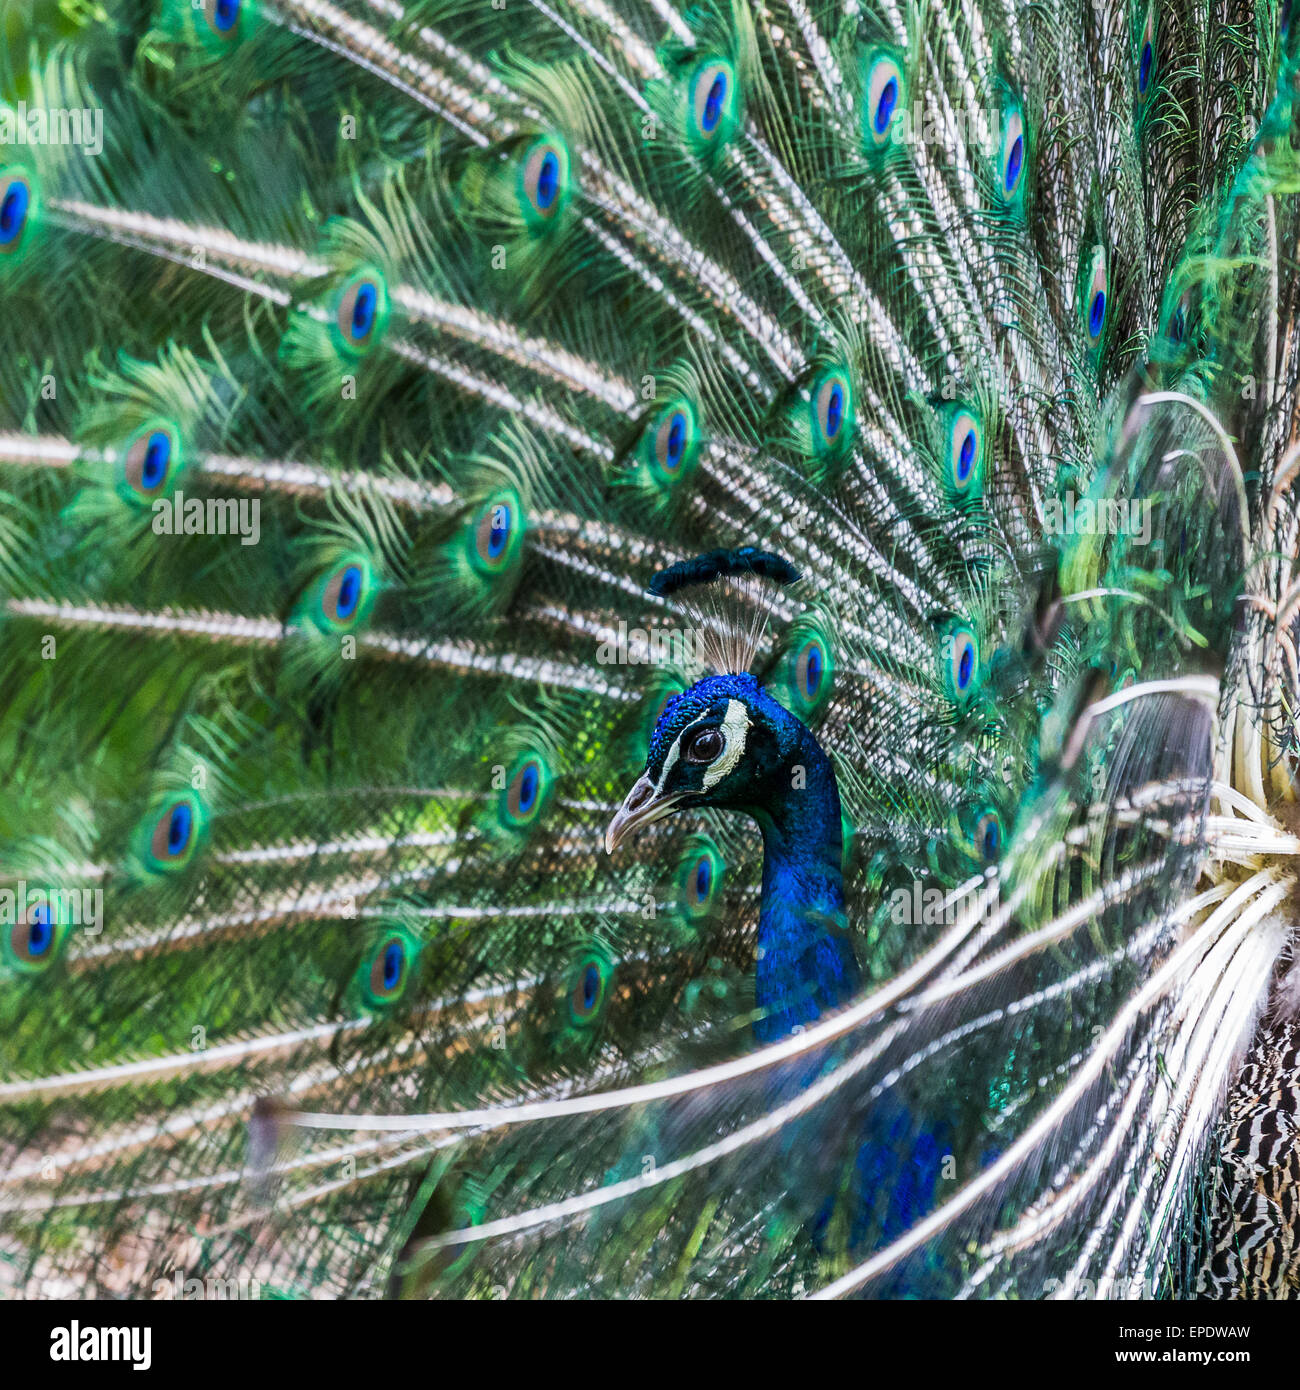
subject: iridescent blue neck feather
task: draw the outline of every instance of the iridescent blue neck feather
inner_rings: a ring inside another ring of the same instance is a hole
[[[762,804],[748,808],[762,830],[765,849],[756,977],[756,1001],[763,1014],[755,1029],[760,1042],[773,1040],[840,1007],[853,996],[860,977],[846,928],[842,874],[843,847],[840,802],[832,764],[812,734],[784,711],[778,727],[792,738],[793,748],[783,745],[782,772],[776,779],[777,793]]]

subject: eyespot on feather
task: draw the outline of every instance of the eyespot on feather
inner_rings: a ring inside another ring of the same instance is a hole
[[[1148,9],[1144,26],[1138,44],[1136,84],[1139,103],[1144,103],[1152,91],[1156,74],[1156,29],[1157,11],[1154,3]]]
[[[123,454],[121,489],[130,500],[150,502],[168,490],[181,466],[182,452],[179,432],[166,421],[153,421],[134,433]]]
[[[530,753],[519,759],[509,773],[499,801],[499,818],[503,826],[510,829],[524,829],[535,823],[542,813],[550,789],[551,773],[544,759],[539,754]]]
[[[946,409],[946,438],[943,481],[945,489],[954,500],[971,498],[981,495],[983,483],[985,442],[982,422],[974,410],[967,406],[960,405]]]
[[[147,873],[168,874],[179,872],[192,861],[206,831],[206,810],[200,798],[192,791],[164,797],[156,801],[142,823],[140,834],[143,840],[140,862]]]
[[[373,568],[367,558],[359,554],[342,558],[318,583],[319,597],[314,615],[317,626],[332,631],[347,631],[360,625],[368,615],[374,596],[375,589]]]
[[[415,976],[423,945],[423,939],[401,923],[380,923],[372,933],[354,977],[354,987],[358,989],[362,1008],[374,1013],[389,1011],[402,1000]]]
[[[383,943],[372,959],[369,975],[369,990],[372,1001],[389,1002],[398,995],[406,980],[408,965],[405,945],[400,937],[393,937]]]
[[[1028,153],[1028,139],[1023,114],[1018,105],[1012,105],[1003,114],[1003,132],[998,161],[998,189],[1002,201],[1007,204],[1015,204],[1021,200],[1025,184],[1026,164]]]
[[[68,934],[69,922],[65,920],[57,895],[21,903],[12,924],[3,928],[3,961],[8,973],[33,977],[47,971],[59,957]]]
[[[582,1027],[590,1025],[598,1016],[605,1000],[609,978],[609,963],[592,953],[581,961],[573,972],[568,993],[568,1005],[570,1018],[575,1025]]]
[[[555,133],[538,137],[526,150],[520,160],[518,193],[520,209],[526,224],[535,231],[543,230],[557,220],[568,203],[571,192],[571,164],[566,142]]]
[[[520,501],[517,494],[510,490],[503,490],[490,496],[473,518],[468,531],[468,556],[471,567],[477,572],[486,576],[498,574],[508,567],[518,554],[525,528]]]
[[[948,698],[960,706],[968,702],[978,687],[980,671],[980,656],[978,640],[973,630],[966,624],[960,621],[951,623],[941,632],[937,650],[940,681]]]
[[[1004,833],[1002,822],[998,813],[991,809],[984,812],[975,823],[972,836],[972,844],[977,855],[986,863],[996,862],[1001,856]]]
[[[720,146],[729,140],[737,124],[739,95],[737,75],[731,63],[722,58],[711,58],[698,63],[688,79],[688,136],[697,149]]]
[[[243,0],[203,0],[203,11],[204,19],[211,34],[221,41],[228,41],[237,37],[240,30],[243,8]]]
[[[678,870],[678,900],[682,911],[689,919],[697,920],[711,915],[722,895],[725,872],[725,861],[713,841],[697,836],[689,842]]]
[[[818,457],[834,457],[846,449],[853,430],[854,416],[854,402],[852,389],[847,373],[839,368],[832,368],[821,375],[812,387],[811,422],[813,450]]]
[[[876,51],[867,61],[864,82],[864,95],[862,113],[863,134],[868,150],[882,150],[890,141],[892,128],[899,110],[906,110],[906,80],[900,63],[894,55],[885,51]]]
[[[26,170],[11,168],[0,171],[0,257],[15,254],[23,244],[31,219],[35,199],[32,177]]]
[[[376,269],[366,267],[356,272],[347,280],[337,294],[333,314],[333,328],[336,341],[347,356],[360,357],[372,350],[382,337],[388,320],[390,305],[386,281]]]
[[[1103,338],[1108,312],[1108,263],[1105,249],[1098,244],[1092,250],[1084,264],[1080,310],[1086,340],[1091,349],[1099,347]]]
[[[794,713],[807,717],[819,709],[829,697],[834,683],[835,660],[830,639],[819,630],[797,635],[796,643],[792,646],[789,657],[788,683],[793,697]]]

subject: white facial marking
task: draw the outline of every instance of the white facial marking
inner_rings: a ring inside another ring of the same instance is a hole
[[[654,796],[656,800],[663,795],[669,774],[680,756],[680,735],[666,755],[664,764],[654,790]]]
[[[702,784],[705,790],[711,789],[732,771],[744,754],[749,724],[746,706],[741,702],[733,699],[728,701],[727,709],[720,726],[725,738],[724,750],[704,772]]]

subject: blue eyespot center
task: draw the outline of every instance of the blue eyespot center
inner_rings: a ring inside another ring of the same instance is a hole
[[[171,440],[165,431],[155,431],[149,436],[141,469],[141,486],[146,490],[152,490],[161,484],[166,476],[171,453]]]
[[[675,469],[681,464],[685,451],[687,427],[685,415],[679,411],[671,417],[668,430],[664,466],[671,470]]]
[[[1104,321],[1106,304],[1106,296],[1104,292],[1099,290],[1095,294],[1091,302],[1088,327],[1090,335],[1094,338],[1099,336]]]
[[[709,896],[712,880],[712,867],[710,859],[705,855],[698,863],[695,876],[695,888],[697,899],[702,902]]]
[[[714,77],[707,94],[701,118],[701,125],[704,132],[709,135],[715,130],[721,118],[727,91],[726,73],[719,72]]]
[[[392,940],[385,948],[382,960],[382,983],[385,991],[393,991],[401,981],[405,963],[405,952],[401,942]]]
[[[361,571],[358,565],[349,565],[344,571],[339,585],[336,609],[338,618],[345,620],[353,616],[357,609],[361,592]]]
[[[810,698],[815,696],[820,685],[823,669],[823,658],[819,647],[814,644],[809,648],[805,664],[805,694]]]
[[[173,808],[170,814],[167,836],[167,850],[169,855],[175,856],[181,854],[189,843],[193,825],[193,811],[188,803],[182,801]]]
[[[15,243],[25,227],[30,203],[30,190],[24,181],[17,179],[8,186],[0,203],[0,246],[9,246]]]
[[[526,814],[531,811],[536,803],[540,781],[537,766],[533,763],[529,763],[524,769],[520,778],[518,794],[518,806],[520,814]]]
[[[52,919],[48,905],[42,904],[34,909],[28,917],[28,954],[34,958],[45,954],[52,944],[54,936]]]
[[[1138,83],[1139,93],[1145,94],[1149,83],[1154,59],[1152,43],[1148,40],[1144,44],[1141,52],[1139,64]]]
[[[1183,305],[1180,303],[1176,308],[1172,316],[1170,324],[1170,336],[1175,343],[1182,343],[1185,337],[1186,329],[1186,318]]]
[[[834,439],[839,432],[843,421],[844,407],[844,392],[842,386],[837,383],[832,386],[827,402],[825,430],[828,439]]]
[[[957,683],[959,690],[964,690],[969,684],[973,668],[973,648],[968,644],[963,647],[958,664]]]
[[[1008,155],[1005,178],[1005,188],[1008,193],[1013,192],[1018,183],[1023,163],[1024,149],[1024,143],[1023,136],[1017,136],[1012,145]]]
[[[499,559],[506,549],[510,538],[511,517],[510,508],[503,504],[497,504],[492,510],[487,548],[489,558],[494,560]]]
[[[351,317],[351,335],[356,341],[364,340],[370,333],[375,323],[378,304],[378,288],[372,283],[366,282],[358,287]]]
[[[581,1003],[584,1010],[589,1011],[595,1007],[599,995],[600,981],[599,971],[594,963],[589,963],[584,970],[580,985]]]
[[[536,204],[540,211],[548,211],[554,203],[559,190],[559,161],[554,151],[547,150],[544,154],[538,171],[536,189]]]
[[[959,454],[958,471],[958,481],[964,482],[970,474],[973,465],[976,449],[976,438],[974,429],[969,429],[962,442]]]
[[[873,118],[873,127],[876,135],[883,135],[889,125],[896,107],[899,94],[899,86],[897,78],[890,76],[881,91]]]
[[[991,860],[996,857],[1000,848],[1001,838],[1001,832],[1000,827],[995,819],[990,818],[985,826],[982,837],[982,848],[985,858]]]
[[[225,34],[231,31],[238,19],[242,0],[215,0],[213,15],[213,26],[219,32]]]

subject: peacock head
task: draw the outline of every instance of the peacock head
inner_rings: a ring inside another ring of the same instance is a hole
[[[606,850],[611,853],[637,830],[682,808],[712,807],[744,811],[762,822],[769,819],[798,782],[794,769],[827,762],[810,731],[762,688],[751,674],[710,675],[667,703],[652,733],[645,768],[606,830]]]

